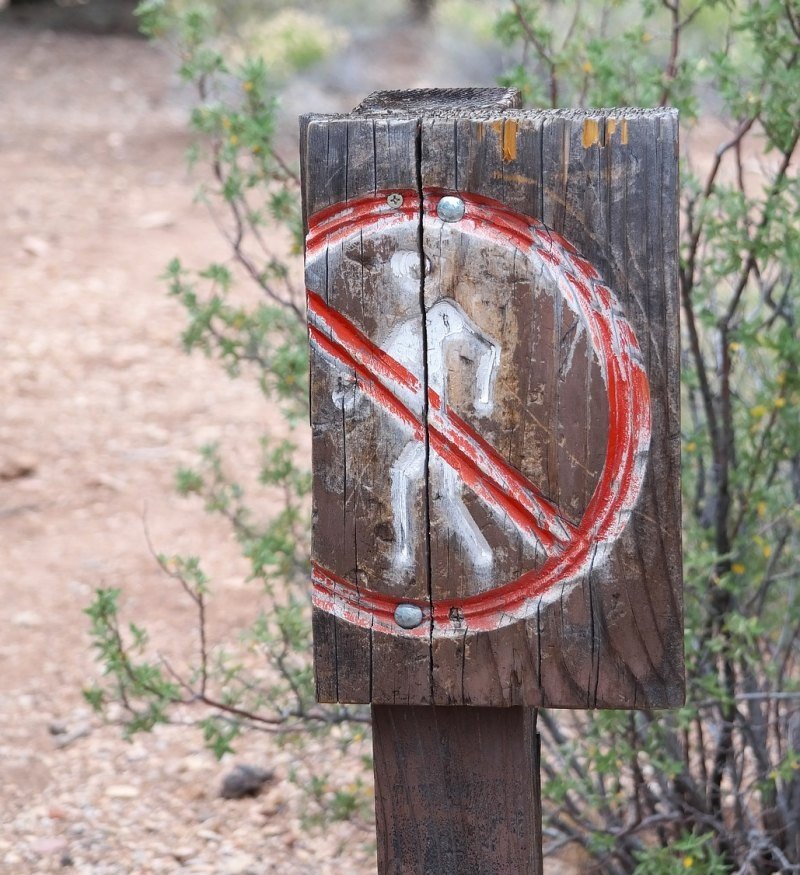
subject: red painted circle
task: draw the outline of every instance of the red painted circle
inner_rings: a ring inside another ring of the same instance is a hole
[[[316,606],[360,626],[399,635],[418,637],[497,628],[526,617],[542,597],[557,593],[557,586],[576,582],[601,561],[606,551],[624,529],[639,493],[650,436],[650,404],[649,385],[637,340],[612,291],[602,283],[598,273],[565,239],[534,219],[510,210],[495,200],[457,191],[467,208],[457,227],[497,245],[516,247],[545,269],[567,304],[587,331],[606,386],[609,415],[606,461],[594,492],[577,527],[567,526],[569,536],[552,546],[552,553],[542,566],[493,589],[464,599],[427,603],[393,597],[354,585],[317,564],[313,566],[313,599]],[[524,525],[536,528],[528,499],[533,495],[539,513],[559,512],[530,483],[451,410],[428,425],[431,443],[445,462],[458,470],[466,484]],[[401,363],[394,361],[314,293],[309,293],[310,340],[357,373],[360,386],[369,396],[411,426],[419,440],[426,428],[392,393],[385,383],[398,382],[416,391],[422,388]],[[440,222],[435,211],[439,200],[448,192],[426,188],[421,205],[416,191],[402,191],[402,209],[390,208],[385,192],[329,208],[310,218],[307,251],[309,257],[355,233],[372,233],[419,220],[420,207],[425,222]],[[398,602],[418,603],[429,620],[413,630],[399,628],[393,617]]]

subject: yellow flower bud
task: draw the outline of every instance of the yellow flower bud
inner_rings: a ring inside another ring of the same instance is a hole
[[[745,573],[745,566],[741,563],[732,563],[731,569],[733,573],[739,575]]]

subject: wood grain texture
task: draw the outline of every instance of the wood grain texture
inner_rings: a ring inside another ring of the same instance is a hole
[[[306,263],[308,288],[391,359],[400,356],[422,387],[401,397],[422,423],[417,432],[372,395],[361,371],[312,344],[312,425],[314,436],[314,562],[332,574],[331,593],[350,592],[358,613],[314,608],[315,664],[320,701],[458,705],[643,708],[677,706],[683,699],[679,460],[677,257],[677,118],[673,110],[518,111],[515,94],[480,88],[459,96],[453,90],[373,94],[350,116],[308,116],[301,124],[304,212],[315,240]],[[598,326],[612,334],[633,329],[632,368],[644,368],[649,386],[650,451],[632,439],[641,480],[631,512],[619,510],[620,532],[598,546],[591,534],[587,561],[520,605],[484,621],[458,606],[480,604],[501,586],[547,574],[597,514],[598,498],[616,488],[607,476],[630,395],[609,390],[608,364],[591,331]],[[439,433],[455,427],[453,441],[475,433],[557,521],[527,528],[515,517],[519,508],[489,494],[498,477],[479,459],[462,472]],[[375,592],[390,606],[405,599],[424,610],[423,624],[409,635],[364,607]],[[379,193],[353,234],[339,230],[322,240],[314,229],[334,205],[360,204]],[[463,222],[441,222],[436,213],[437,200],[445,195],[460,195],[468,207]],[[391,192],[403,192],[407,221],[395,222],[384,202]],[[586,285],[586,313],[564,294]],[[406,561],[398,562],[399,544],[408,542]]]
[[[312,552],[329,571],[358,588],[377,584],[389,591],[425,601],[429,598],[424,540],[419,542],[412,563],[396,572],[391,563],[393,544],[389,472],[410,436],[407,429],[399,431],[389,413],[362,396],[354,370],[335,364],[319,347],[311,345],[311,420],[313,436],[312,462],[314,471]],[[384,341],[393,326],[423,318],[413,266],[419,263],[417,227],[412,223],[391,237],[362,237],[359,233],[323,246],[317,258],[307,258],[307,287],[366,336]],[[385,188],[415,189],[417,184],[416,123],[410,120],[337,119],[305,125],[307,147],[306,180],[324,180],[324,185],[305,185],[305,204],[310,215]],[[314,608],[316,684],[320,701],[424,701],[430,694],[429,645],[426,641],[397,642],[393,637],[366,630]],[[424,515],[426,495],[418,491],[414,504],[415,516]],[[409,274],[399,282],[392,271],[399,258]],[[421,326],[416,357],[422,359]]]
[[[539,875],[542,871],[541,846],[541,805],[539,781],[539,752],[535,710],[527,708],[464,708],[373,706],[374,754],[379,875],[461,875]]]

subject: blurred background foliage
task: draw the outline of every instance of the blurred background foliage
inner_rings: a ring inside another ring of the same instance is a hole
[[[507,60],[503,82],[520,88],[530,106],[675,105],[682,119],[681,268],[687,705],[671,713],[543,713],[547,853],[577,848],[587,871],[614,873],[764,873],[800,871],[800,727],[798,549],[800,522],[800,337],[797,320],[800,253],[797,164],[800,109],[800,6],[796,0],[640,0],[562,4],[524,0],[391,3],[285,3],[238,0],[204,6],[192,0],[145,0],[138,12],[144,32],[173,46],[183,79],[195,89],[190,160],[198,177],[198,194],[229,244],[230,260],[192,270],[175,258],[164,271],[169,291],[186,310],[185,348],[215,357],[231,376],[258,380],[269,411],[259,480],[280,497],[280,509],[267,520],[251,505],[244,486],[231,480],[217,446],[203,447],[197,466],[177,472],[178,489],[229,521],[251,565],[255,623],[236,640],[211,647],[205,637],[206,610],[214,591],[198,557],[158,556],[160,565],[196,606],[196,662],[182,667],[166,666],[149,650],[146,631],[121,619],[119,592],[102,590],[88,611],[105,676],[86,696],[96,708],[120,701],[128,712],[126,732],[145,730],[178,714],[195,713],[207,744],[222,756],[245,728],[267,730],[300,747],[308,733],[328,732],[341,748],[362,737],[369,717],[362,709],[317,706],[313,701],[308,600],[309,474],[302,442],[308,408],[298,179],[293,152],[284,151],[278,95],[313,64],[345,65],[348,45],[360,26],[378,16],[397,15],[469,45],[503,45]],[[323,764],[297,770],[323,817],[370,817],[367,770],[351,789],[330,787]]]

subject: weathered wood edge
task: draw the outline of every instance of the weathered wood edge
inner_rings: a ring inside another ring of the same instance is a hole
[[[546,121],[561,119],[576,121],[587,119],[626,118],[630,119],[671,118],[677,123],[679,110],[671,107],[644,108],[640,107],[610,107],[563,109],[520,109],[514,108],[495,110],[488,108],[437,108],[427,109],[423,105],[417,108],[411,106],[390,113],[393,119],[440,119],[444,118],[486,120],[500,119]],[[308,113],[300,116],[301,127],[313,121],[351,119],[386,118],[386,113],[367,110],[363,112],[352,111],[347,113]]]
[[[454,110],[459,111],[485,110],[494,112],[522,108],[522,94],[517,88],[487,87],[473,87],[471,88],[424,88],[401,91],[376,91],[367,96],[352,112],[356,115],[379,116],[401,114],[410,112],[419,113]]]

